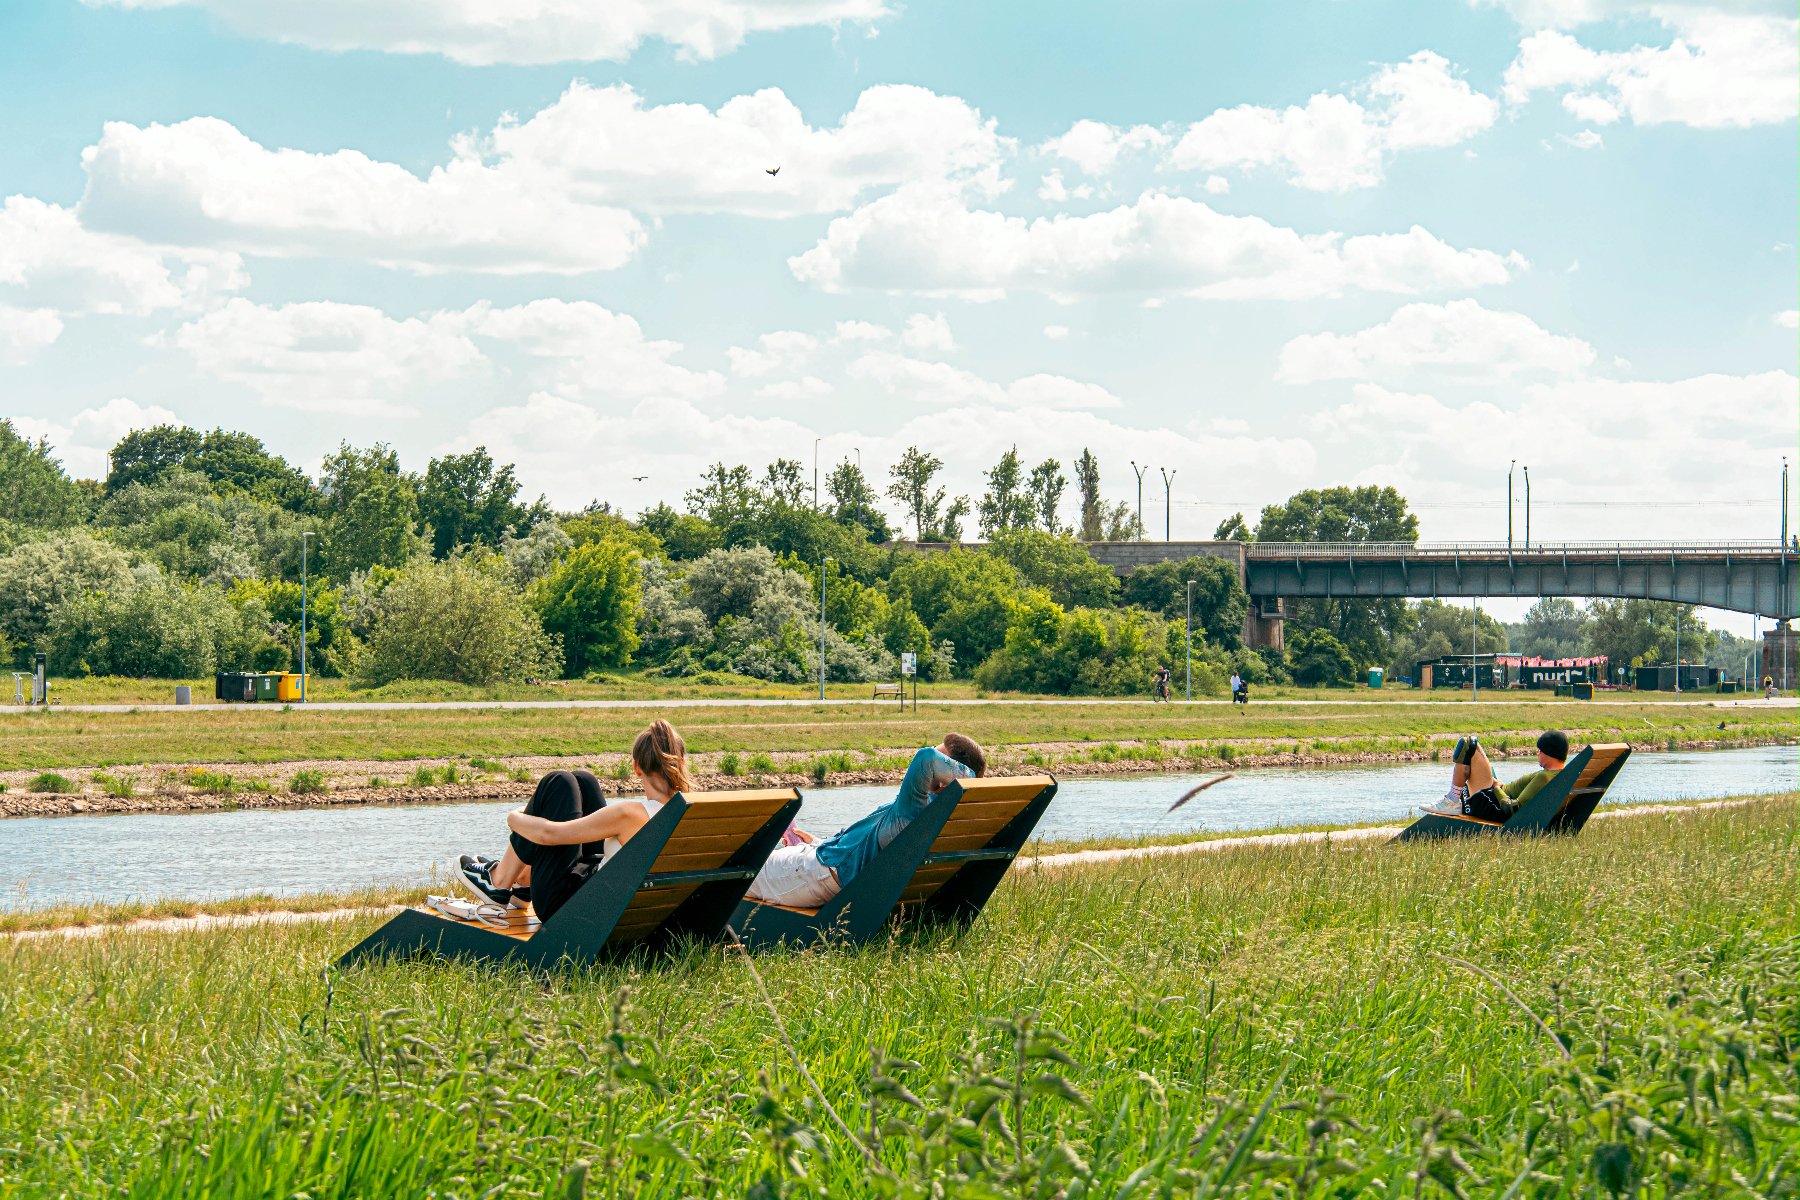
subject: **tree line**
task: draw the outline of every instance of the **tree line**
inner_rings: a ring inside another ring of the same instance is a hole
[[[302,570],[308,575],[307,670],[376,686],[417,678],[480,684],[636,670],[669,677],[808,679],[855,681],[895,678],[899,652],[916,652],[927,678],[972,678],[985,688],[1071,694],[1140,694],[1158,667],[1192,671],[1197,691],[1216,695],[1234,670],[1254,682],[1346,683],[1372,664],[1410,674],[1412,659],[1467,648],[1470,611],[1436,602],[1305,600],[1290,605],[1285,650],[1251,649],[1242,642],[1248,602],[1231,563],[1206,556],[1139,568],[1121,580],[1090,557],[1081,542],[1140,536],[1136,513],[1101,498],[1099,461],[1085,448],[1073,461],[1075,526],[1062,522],[1069,482],[1058,459],[1028,466],[1009,448],[986,474],[980,497],[950,496],[937,456],[910,446],[889,469],[880,492],[855,461],[833,466],[818,498],[796,460],[779,459],[758,473],[744,464],[713,463],[686,493],[680,510],[663,502],[630,518],[599,499],[573,512],[527,498],[511,464],[496,464],[485,448],[431,459],[422,472],[405,470],[392,447],[340,445],[313,479],[244,432],[165,426],[129,432],[112,449],[105,479],[72,479],[45,440],[30,441],[0,419],[0,658],[19,663],[44,650],[57,673],[191,678],[226,669],[298,669]],[[1310,489],[1263,509],[1254,528],[1238,513],[1219,525],[1220,539],[1416,541],[1417,519],[1392,487]],[[1656,632],[1674,611],[1633,601],[1594,603],[1574,624],[1549,600],[1514,630],[1481,616],[1475,634],[1484,651],[1524,640],[1621,647],[1623,660],[1662,653]],[[1684,656],[1704,654],[1707,631],[1686,615]],[[984,545],[961,546],[970,519]]]

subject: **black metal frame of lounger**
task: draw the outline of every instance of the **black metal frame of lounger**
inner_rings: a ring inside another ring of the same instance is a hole
[[[921,902],[905,911],[904,919],[911,923],[968,926],[984,907],[1056,793],[1058,785],[1053,775],[1038,793],[979,848],[932,853],[931,848],[966,792],[959,780],[931,799],[924,812],[901,831],[838,895],[812,913],[743,900],[729,924],[747,948],[757,949],[784,944],[804,945],[822,941],[867,942],[879,934],[899,909],[905,892],[921,869],[931,864],[960,863],[961,867]]]
[[[370,957],[406,957],[424,954],[515,962],[535,968],[549,968],[565,961],[577,965],[638,950],[659,951],[679,939],[713,940],[719,938],[753,878],[797,813],[802,803],[797,791],[716,869],[652,873],[652,868],[686,814],[698,807],[679,792],[613,855],[608,856],[571,897],[528,938],[518,938],[409,907],[338,959],[339,968]],[[656,889],[694,884],[700,885],[645,937],[620,948],[609,945],[613,932],[638,895]]]
[[[1572,758],[1543,788],[1505,822],[1490,822],[1467,816],[1427,813],[1396,836],[1395,841],[1429,838],[1481,836],[1488,833],[1511,836],[1558,833],[1577,835],[1593,812],[1631,754],[1629,746],[1608,744],[1598,747],[1589,745]],[[1617,756],[1586,784],[1576,786],[1598,749],[1617,750]]]

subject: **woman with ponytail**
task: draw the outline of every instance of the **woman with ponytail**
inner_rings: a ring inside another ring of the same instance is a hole
[[[605,855],[615,853],[677,793],[692,787],[686,764],[684,741],[668,722],[658,719],[637,736],[631,749],[632,769],[644,788],[644,797],[606,804],[597,778],[585,771],[554,771],[543,777],[528,804],[506,815],[511,834],[508,847],[498,861],[465,854],[458,860],[455,877],[483,900],[519,908],[529,901],[540,920],[546,920],[565,903]]]

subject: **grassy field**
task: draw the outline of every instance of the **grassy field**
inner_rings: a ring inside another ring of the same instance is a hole
[[[416,709],[331,711],[245,707],[114,713],[46,711],[0,715],[0,770],[169,763],[268,763],[310,759],[387,761],[460,756],[576,755],[623,751],[651,716],[670,716],[695,751],[849,751],[867,754],[935,742],[946,729],[960,728],[987,746],[1156,740],[1264,741],[1324,748],[1344,739],[1370,739],[1350,751],[1384,752],[1379,739],[1404,741],[1448,732],[1534,732],[1552,724],[1591,741],[1628,735],[1636,743],[1722,739],[1735,742],[1792,739],[1797,729],[1794,709],[1726,708],[1658,703],[1586,704],[1570,700],[1509,698],[1476,705],[1413,706],[1256,703],[1248,707],[1161,705],[921,705],[918,712],[822,705],[785,708],[694,707],[671,710],[651,704],[623,709]]]
[[[324,971],[372,921],[0,946],[0,1196],[244,1197],[902,1196],[1791,1195],[1795,1178],[1796,868],[1793,802],[1785,799],[1735,809],[1594,823],[1578,840],[1343,849],[1264,848],[1013,878],[966,937],[904,937],[866,950],[776,954],[753,960],[718,949],[543,978],[436,962]]]

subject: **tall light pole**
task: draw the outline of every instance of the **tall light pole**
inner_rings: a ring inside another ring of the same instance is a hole
[[[1513,474],[1517,459],[1509,460],[1509,469],[1507,483],[1508,508],[1507,515],[1507,544],[1509,555],[1513,547]]]
[[[1529,468],[1527,464],[1522,468],[1524,481],[1525,499],[1525,518],[1524,535],[1525,549],[1529,552],[1531,546],[1530,529],[1531,503],[1531,493],[1529,477]]]
[[[1163,468],[1158,469],[1163,472],[1165,487],[1165,542],[1170,541],[1171,517],[1172,509],[1171,496],[1172,481],[1177,471]]]
[[[1195,585],[1196,581],[1190,579],[1186,581],[1186,595],[1187,605],[1186,628],[1187,649],[1186,662],[1186,699],[1190,704],[1192,699],[1191,676],[1192,641],[1192,589]]]
[[[826,622],[825,606],[826,602],[827,564],[835,560],[829,556],[821,556],[821,587],[819,641],[820,658],[819,677],[819,697],[822,702],[825,698],[826,660],[826,642],[825,638]]]
[[[818,510],[819,478],[819,451],[821,438],[815,438],[812,506],[815,512]]]
[[[853,447],[856,455],[858,469],[859,473],[862,471],[862,464],[860,447]]]
[[[1472,599],[1471,654],[1471,683],[1472,691],[1471,696],[1472,702],[1478,701],[1479,679],[1477,653],[1477,646],[1479,599]]]
[[[302,596],[301,664],[301,680],[300,697],[303,704],[307,699],[308,666],[307,655],[308,629],[308,558],[309,540],[314,534],[309,531],[302,531],[303,561]]]
[[[1148,469],[1147,465],[1141,467],[1133,460],[1130,464],[1134,470],[1137,478],[1137,539],[1142,540],[1144,532],[1144,525],[1142,517],[1142,486],[1144,474]]]
[[[1680,694],[1680,669],[1681,661],[1680,646],[1681,624],[1681,606],[1676,602],[1675,609],[1675,679],[1674,690],[1676,694]]]

